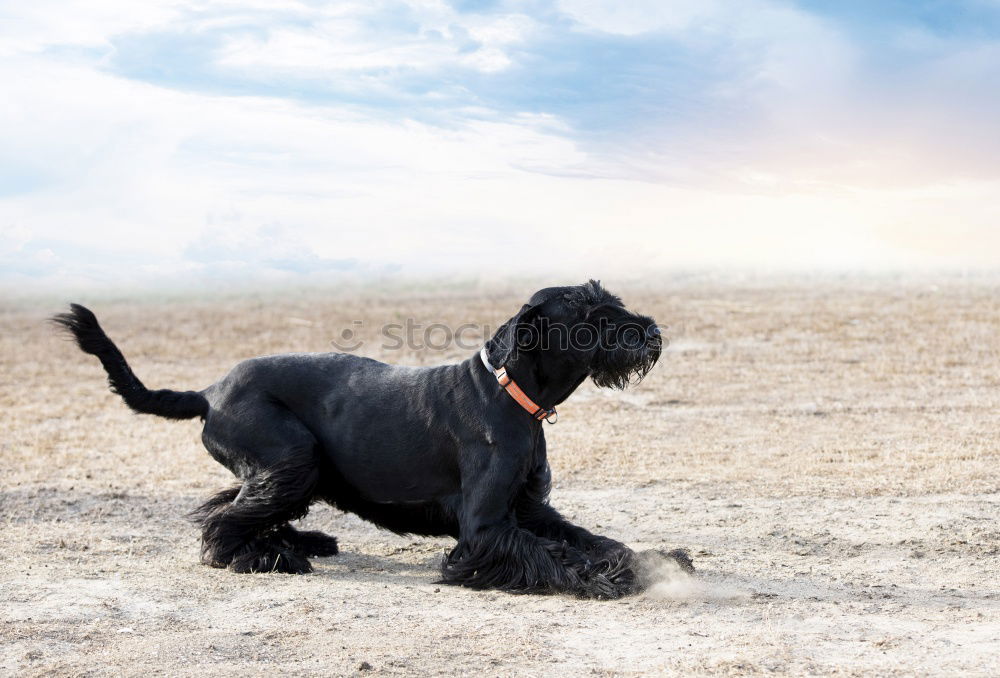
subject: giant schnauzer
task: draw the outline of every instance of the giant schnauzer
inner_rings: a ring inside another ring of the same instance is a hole
[[[642,589],[638,555],[621,543],[571,524],[547,503],[550,479],[542,421],[554,422],[557,407],[589,376],[600,387],[622,388],[642,378],[656,363],[663,343],[654,319],[628,311],[617,297],[592,280],[584,285],[541,289],[489,339],[481,352],[458,364],[428,368],[401,367],[342,353],[273,355],[243,361],[221,380],[200,391],[149,390],[139,381],[89,309],[75,304],[52,320],[72,333],[81,350],[100,359],[112,388],[133,411],[176,419],[203,418],[202,441],[212,456],[236,475],[241,484],[216,495],[192,514],[202,527],[202,562],[238,572],[310,572],[308,557],[337,554],[337,539],[322,533],[298,531],[288,523],[305,515],[312,502],[322,500],[399,534],[449,535],[458,541],[442,563],[443,582],[479,589],[492,588],[515,592],[564,592],[583,597],[617,598]],[[691,563],[681,550],[670,554],[687,570]]]

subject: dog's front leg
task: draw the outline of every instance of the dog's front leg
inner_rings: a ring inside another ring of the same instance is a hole
[[[632,551],[626,545],[608,537],[596,535],[585,529],[568,521],[555,509],[546,503],[532,503],[519,503],[517,507],[517,520],[519,526],[543,538],[563,542],[574,548],[584,552],[594,560],[619,560],[627,557]]]
[[[585,529],[570,522],[547,502],[551,484],[551,474],[547,462],[542,461],[529,476],[518,496],[516,504],[516,514],[519,526],[543,538],[564,543],[586,554],[591,561],[590,574],[610,581],[617,589],[631,593],[639,593],[649,582],[639,571],[648,571],[651,563],[661,562],[663,558],[672,559],[683,570],[689,573],[695,571],[689,555],[683,548],[667,552],[657,551],[635,552],[624,544],[608,537],[594,534]]]
[[[529,476],[518,496],[515,507],[518,525],[542,538],[564,543],[584,553],[591,562],[591,576],[598,574],[613,582],[616,587],[624,590],[637,589],[636,578],[634,571],[635,553],[624,544],[608,537],[597,535],[568,521],[555,509],[548,504],[551,476],[547,461],[537,466]]]
[[[593,558],[565,542],[544,538],[518,526],[514,506],[519,484],[517,476],[520,465],[514,455],[500,454],[493,449],[463,451],[462,488],[463,503],[458,543],[442,564],[443,582],[479,589],[492,588],[515,592],[561,592],[590,598],[617,598],[632,592],[631,584],[624,586],[595,571]]]
[[[518,524],[539,536],[557,541],[563,541],[593,557],[613,559],[631,552],[627,546],[613,539],[593,534],[587,530],[568,521],[555,509],[549,505],[548,500],[551,484],[551,474],[548,462],[542,459],[529,475],[518,495],[515,507]]]

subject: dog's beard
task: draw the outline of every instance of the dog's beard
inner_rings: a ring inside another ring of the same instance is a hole
[[[653,367],[660,356],[662,345],[657,339],[637,348],[622,347],[598,351],[591,364],[591,377],[596,386],[621,390],[640,382]]]

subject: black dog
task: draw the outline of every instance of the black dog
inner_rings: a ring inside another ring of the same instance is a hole
[[[203,418],[203,443],[215,459],[233,472],[243,484],[217,494],[193,514],[202,526],[202,561],[239,572],[310,572],[308,557],[337,554],[337,540],[320,532],[298,532],[288,522],[304,516],[312,502],[320,499],[399,534],[450,535],[459,541],[441,565],[444,583],[521,592],[566,592],[585,597],[616,598],[641,589],[636,554],[622,544],[569,523],[546,502],[551,481],[541,420],[553,421],[556,409],[589,375],[598,386],[622,388],[648,373],[662,351],[659,330],[651,318],[629,312],[618,298],[593,281],[580,286],[543,288],[493,335],[481,352],[459,364],[430,368],[400,367],[346,354],[283,354],[240,362],[225,378],[201,391],[147,390],[89,310],[77,304],[52,320],[72,332],[82,351],[98,356],[109,376],[110,386],[133,411],[177,419]],[[685,569],[691,565],[683,551],[672,554]]]

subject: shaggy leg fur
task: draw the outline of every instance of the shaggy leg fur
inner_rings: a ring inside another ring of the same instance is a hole
[[[546,504],[537,503],[530,506],[520,506],[518,512],[518,525],[541,538],[562,543],[583,553],[589,562],[588,575],[601,592],[601,597],[614,598],[641,591],[642,587],[634,568],[634,552],[622,543],[606,537],[596,535],[567,521],[554,509]]]
[[[318,471],[312,458],[292,458],[248,478],[237,493],[230,489],[216,495],[193,514],[203,523],[202,561],[214,567],[228,567],[235,572],[269,572],[306,573],[313,569],[306,558],[281,537],[284,529],[293,530],[286,522],[302,517],[307,512],[318,478]]]
[[[519,512],[519,524],[538,536],[565,543],[585,553],[593,560],[591,568],[592,576],[603,577],[618,591],[623,591],[624,595],[643,592],[651,583],[644,575],[650,571],[650,564],[656,562],[661,558],[672,558],[684,572],[693,573],[695,568],[688,552],[682,549],[676,549],[668,552],[656,551],[636,552],[616,540],[594,534],[565,520],[556,510],[545,504],[540,504],[525,512]]]
[[[529,506],[519,506],[517,516],[519,525],[540,537],[557,541],[562,541],[595,557],[610,557],[617,553],[630,550],[623,544],[607,537],[595,535],[587,530],[569,522],[548,504],[537,503]]]
[[[586,598],[615,599],[632,593],[635,587],[628,560],[624,557],[595,564],[585,553],[566,544],[538,537],[523,529],[515,527],[494,527],[481,530],[470,539],[462,539],[442,564],[443,582],[478,589],[494,588],[517,593],[567,593]]]
[[[286,524],[277,529],[276,533],[281,541],[294,551],[304,556],[323,557],[338,555],[339,551],[337,539],[320,531],[299,531],[290,525]]]
[[[516,517],[518,526],[545,540],[556,542],[581,552],[588,564],[584,576],[592,591],[602,598],[615,598],[641,591],[645,586],[637,570],[636,554],[621,542],[594,534],[568,521],[547,503],[550,485],[550,474],[548,466],[544,465],[536,469],[522,489],[516,504]]]
[[[203,524],[208,517],[228,506],[235,500],[240,491],[242,486],[237,485],[217,493],[204,503],[197,508],[188,513],[187,517],[192,521],[199,524]]]

